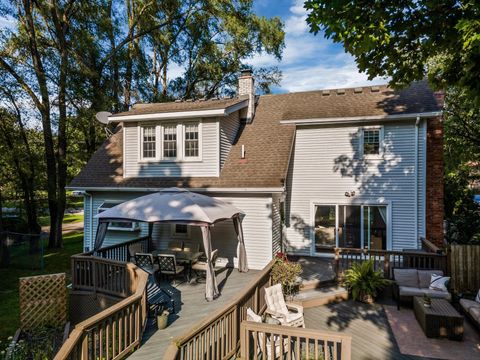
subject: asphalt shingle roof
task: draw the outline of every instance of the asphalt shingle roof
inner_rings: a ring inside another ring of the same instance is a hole
[[[174,186],[196,188],[232,188],[241,187],[246,188],[283,187],[295,133],[295,126],[280,124],[281,120],[332,118],[402,114],[440,111],[442,106],[442,95],[432,91],[425,82],[418,82],[403,90],[395,91],[386,86],[366,87],[360,89],[326,90],[259,96],[253,122],[244,126],[241,130],[237,142],[233,145],[219,177],[170,178],[160,177],[123,178],[122,155],[123,145],[121,128],[102,145],[83,169],[71,182],[70,187],[81,188],[114,187],[122,188],[133,187],[160,188]],[[144,105],[138,106],[126,114],[131,115],[146,111],[158,112],[162,111],[169,112],[180,104],[183,108],[177,111],[187,111],[198,109],[210,101]],[[232,99],[211,101],[217,105],[225,107],[233,105],[242,100]],[[245,145],[246,159],[240,159],[241,145]]]

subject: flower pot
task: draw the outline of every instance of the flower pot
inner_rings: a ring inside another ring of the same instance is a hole
[[[366,294],[361,294],[359,300],[362,302],[368,304],[372,304],[374,303],[374,299],[372,295]]]
[[[164,311],[159,315],[157,315],[157,327],[158,329],[162,329],[166,328],[168,324],[169,313],[168,311]]]

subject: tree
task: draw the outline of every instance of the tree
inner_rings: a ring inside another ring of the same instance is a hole
[[[480,53],[480,4],[475,1],[446,1],[414,0],[398,1],[344,0],[340,1],[322,0],[306,0],[305,7],[308,11],[307,21],[313,33],[323,31],[326,37],[342,44],[347,52],[353,55],[360,70],[367,73],[370,79],[379,76],[390,76],[392,85],[401,86],[407,85],[413,81],[422,79],[428,74],[431,83],[437,87],[444,89],[448,86],[462,87],[472,93],[476,99],[480,99],[480,63],[479,59]],[[433,65],[428,66],[433,59]]]

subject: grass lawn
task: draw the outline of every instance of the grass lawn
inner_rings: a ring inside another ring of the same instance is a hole
[[[81,222],[85,219],[83,214],[65,214],[63,222],[63,224],[65,224],[77,222]],[[48,216],[40,216],[38,219],[40,226],[49,226],[50,224],[50,217]]]
[[[46,249],[44,257],[45,268],[44,271],[35,270],[11,269],[0,269],[0,340],[4,340],[9,336],[13,336],[16,330],[19,326],[19,307],[18,284],[18,278],[28,276],[52,273],[66,272],[68,278],[70,271],[70,256],[82,252],[83,233],[68,234],[64,236],[64,245],[63,249],[53,250]],[[70,282],[69,278],[66,282]]]

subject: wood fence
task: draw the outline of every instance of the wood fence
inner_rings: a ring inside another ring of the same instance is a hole
[[[420,251],[399,251],[377,250],[342,248],[333,249],[335,257],[335,270],[337,278],[341,277],[345,270],[349,269],[353,264],[370,259],[374,259],[374,268],[383,272],[384,278],[393,279],[393,268],[400,268],[435,269],[442,270],[445,274],[447,271],[447,255]]]
[[[331,332],[324,332],[312,329],[299,328],[244,321],[241,325],[241,360],[260,359],[317,359],[340,360],[351,360],[351,336],[343,334]]]
[[[53,360],[77,359],[82,360],[95,359],[116,360],[124,357],[140,345],[147,318],[147,290],[148,274],[131,263],[121,263],[117,261],[102,259],[90,256],[73,256],[72,261],[73,273],[73,290],[95,291],[110,295],[122,296],[129,295],[123,300],[78,324],[74,329]]]
[[[452,244],[447,248],[449,261],[449,267],[451,278],[451,282],[450,287],[457,293],[476,293],[480,288],[480,245],[464,245]]]
[[[265,299],[265,288],[271,286],[270,272],[275,260],[272,260],[247,287],[246,290],[210,317],[179,338],[174,339],[168,348],[163,358],[165,360],[189,360],[204,359],[208,360],[229,359],[236,353],[239,348],[240,342],[240,325],[246,318],[246,309],[250,308],[258,314],[262,314],[266,308]]]

